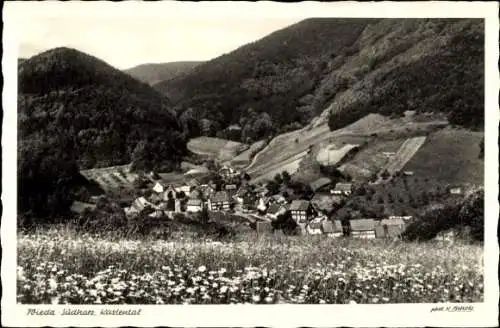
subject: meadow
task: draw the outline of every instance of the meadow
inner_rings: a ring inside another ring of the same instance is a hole
[[[245,234],[223,241],[177,237],[171,240],[162,240],[149,237],[124,239],[118,235],[94,235],[58,228],[18,233],[18,257],[17,282],[18,302],[25,304],[223,304],[241,303],[262,304],[290,303],[297,304],[320,304],[454,302],[480,302],[483,298],[483,246],[457,243],[450,245],[443,242],[417,243],[377,240],[334,239],[324,236],[309,236],[305,237]]]

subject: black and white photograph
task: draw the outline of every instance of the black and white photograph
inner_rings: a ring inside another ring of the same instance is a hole
[[[15,62],[11,63],[14,80],[3,79],[16,92],[10,106],[4,105],[4,128],[10,116],[14,134],[2,137],[3,159],[10,157],[14,166],[3,165],[4,205],[2,243],[5,248],[5,220],[10,220],[12,247],[12,306],[23,306],[23,320],[49,320],[51,310],[65,318],[97,323],[119,309],[134,320],[146,309],[162,310],[161,306],[236,305],[267,312],[274,306],[315,305],[316,316],[325,304],[353,310],[358,306],[428,305],[425,314],[465,316],[473,313],[494,324],[499,315],[479,308],[490,301],[486,287],[498,294],[498,287],[487,281],[487,268],[496,269],[498,258],[496,235],[498,207],[498,86],[487,103],[486,77],[488,56],[486,30],[486,10],[447,17],[383,17],[385,12],[375,15],[377,4],[372,3],[373,17],[322,15],[333,4],[317,3],[319,10],[295,10],[286,16],[286,8],[308,8],[299,4],[275,4],[282,13],[257,15],[266,3],[224,4],[202,13],[205,2],[179,5],[178,17],[164,2],[156,7],[135,3],[27,3],[5,7],[12,8]],[[492,77],[498,80],[498,68],[493,59]]]

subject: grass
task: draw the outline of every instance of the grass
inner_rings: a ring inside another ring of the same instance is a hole
[[[443,302],[480,302],[483,298],[482,246],[457,244],[451,246],[439,242],[419,244],[375,240],[335,239],[319,236],[298,237],[244,234],[224,243],[197,239],[158,240],[153,238],[125,239],[111,236],[82,234],[68,229],[48,229],[28,234],[20,233],[18,237],[18,302],[23,303],[117,304],[122,303],[149,304],[165,304],[194,303],[199,304],[240,303],[392,303]]]
[[[248,148],[248,145],[241,143],[220,138],[206,137],[202,137],[194,138],[189,141],[187,145],[188,149],[192,152],[199,155],[205,155],[224,160],[230,159],[238,154],[247,148]]]
[[[484,132],[474,132],[450,128],[439,131],[429,135],[427,141],[409,162],[405,165],[404,170],[412,171],[417,175],[447,183],[468,183],[478,185],[484,184],[484,161],[479,158],[479,144],[484,135]]]

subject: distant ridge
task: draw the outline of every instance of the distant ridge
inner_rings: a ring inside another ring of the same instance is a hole
[[[124,71],[132,76],[137,79],[145,83],[152,85],[178,77],[188,73],[202,62],[198,61],[181,61],[177,62],[158,63],[144,64],[140,65],[124,70]]]

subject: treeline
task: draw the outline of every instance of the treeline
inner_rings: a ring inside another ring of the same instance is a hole
[[[464,238],[479,241],[484,241],[484,190],[480,190],[459,201],[449,203],[442,207],[428,210],[415,219],[416,220],[408,226],[402,236],[408,240],[418,240],[422,241],[434,239],[440,232],[453,231]]]
[[[328,123],[331,130],[335,130],[352,123],[370,113],[378,113],[389,116],[396,115],[402,115],[404,111],[413,110],[420,112],[435,112],[446,113],[451,124],[474,129],[482,129],[484,124],[484,35],[482,31],[469,30],[454,36],[445,51],[435,55],[425,57],[411,64],[397,68],[378,78],[374,83],[375,87],[366,101],[362,102],[356,102],[340,111],[331,114]]]

